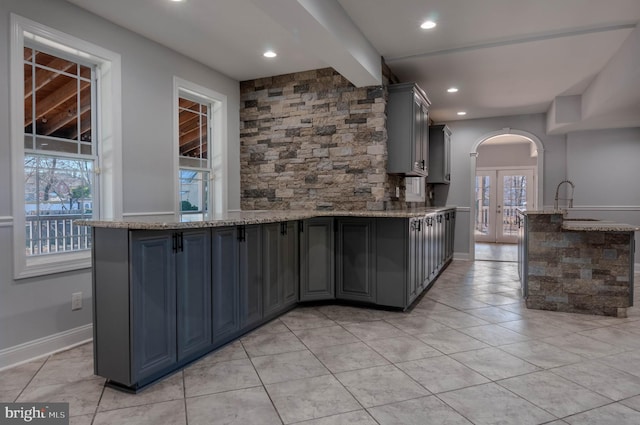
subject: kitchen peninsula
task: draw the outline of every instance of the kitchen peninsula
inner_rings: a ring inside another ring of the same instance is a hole
[[[527,308],[622,317],[626,317],[627,308],[633,305],[634,269],[634,234],[640,227],[598,220],[566,218],[562,210],[548,211],[521,211],[519,223],[520,230],[518,259],[520,279]]]
[[[382,211],[253,211],[235,212],[196,222],[165,222],[166,218],[150,218],[125,221],[82,221],[78,223],[92,227],[94,343],[94,366],[96,375],[106,377],[110,386],[134,392],[295,307],[301,301],[345,302],[405,310],[430,286],[452,258],[456,212],[453,207]]]

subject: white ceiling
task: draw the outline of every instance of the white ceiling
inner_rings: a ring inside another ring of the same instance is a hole
[[[237,80],[244,80],[330,66],[335,68],[357,85],[377,84],[380,80],[379,69],[372,65],[380,55],[402,81],[415,81],[426,91],[432,103],[431,116],[436,122],[462,119],[455,112],[466,110],[464,119],[546,112],[553,106],[548,131],[553,132],[622,126],[640,126],[640,63],[640,37],[635,36],[640,30],[635,28],[640,20],[640,0],[327,0],[187,0],[180,4],[168,0],[67,0],[195,59]],[[419,29],[420,22],[432,18],[439,24],[432,30]],[[594,105],[598,93],[610,93],[606,107]],[[261,55],[268,48],[279,52],[276,59],[266,59]],[[453,84],[461,90],[455,94],[446,93],[446,89]],[[619,116],[619,110],[627,112],[623,121]],[[607,76],[595,82],[601,72]],[[558,97],[579,95],[571,99]]]

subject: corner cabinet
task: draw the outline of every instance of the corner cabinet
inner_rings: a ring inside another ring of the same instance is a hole
[[[451,144],[450,146],[451,130],[445,125],[435,125],[429,127],[429,174],[427,178],[427,183],[434,183],[449,184],[451,172],[450,169],[450,154]]]
[[[389,95],[387,109],[388,157],[387,172],[391,174],[403,174],[407,176],[427,176],[429,172],[429,120],[428,111],[430,103],[424,91],[414,83],[389,85]]]
[[[336,274],[336,297],[340,299],[376,303],[376,261],[375,240],[376,220],[372,218],[337,218]]]

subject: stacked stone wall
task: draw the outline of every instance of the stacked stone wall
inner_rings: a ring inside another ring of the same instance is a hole
[[[354,86],[333,69],[328,68],[241,82],[241,93],[240,130],[241,204],[242,210],[268,209],[337,210],[377,210],[402,207],[403,190],[400,198],[395,197],[397,187],[405,187],[402,178],[386,174],[387,152],[386,114],[388,73],[384,85],[360,88]]]

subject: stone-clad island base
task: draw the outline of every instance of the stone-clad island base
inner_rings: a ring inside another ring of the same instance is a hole
[[[626,317],[627,308],[633,305],[634,232],[639,227],[602,221],[566,219],[562,211],[521,211],[519,255],[519,272],[527,308],[620,317]]]

